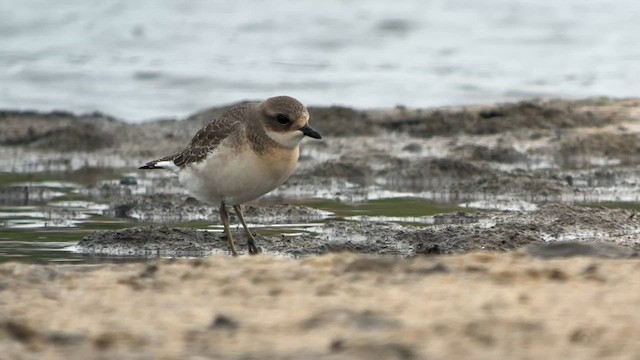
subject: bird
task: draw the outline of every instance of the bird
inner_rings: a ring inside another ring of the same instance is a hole
[[[197,132],[188,145],[179,152],[148,162],[138,169],[167,169],[177,175],[179,181],[193,197],[206,203],[219,205],[220,215],[231,254],[239,256],[231,233],[227,206],[232,206],[238,217],[248,238],[247,245],[249,254],[260,254],[254,235],[249,229],[242,213],[241,204],[251,201],[273,190],[284,183],[295,170],[299,156],[299,145],[304,137],[322,139],[321,134],[309,126],[310,115],[306,107],[292,96],[275,96],[258,103],[247,103],[235,106],[213,120]]]

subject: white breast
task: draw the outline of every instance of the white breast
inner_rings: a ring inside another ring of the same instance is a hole
[[[179,173],[179,180],[193,196],[202,201],[217,204],[223,201],[229,205],[234,205],[253,200],[271,191],[286,181],[295,168],[298,156],[298,148],[287,150],[292,153],[287,158],[272,156],[261,156],[257,154],[247,146],[241,149],[220,146],[201,162],[188,165]]]

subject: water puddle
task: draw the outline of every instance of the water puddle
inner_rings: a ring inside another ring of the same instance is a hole
[[[167,203],[175,216],[160,222],[148,221],[156,217],[133,212],[129,218],[115,217],[112,207],[107,204],[88,200],[101,197],[89,192],[105,191],[133,194],[143,193],[148,186],[145,179],[135,179],[123,185],[121,180],[115,179],[103,180],[96,186],[87,186],[71,181],[41,179],[35,176],[27,181],[23,177],[13,178],[20,181],[10,183],[0,189],[14,189],[19,194],[29,193],[29,197],[5,196],[1,199],[15,199],[0,206],[0,262],[9,261],[42,262],[79,262],[114,261],[113,257],[90,256],[76,253],[73,248],[83,237],[96,230],[120,229],[135,226],[153,224],[192,228],[204,231],[222,232],[223,228],[217,219],[211,215],[216,211],[209,209],[201,214],[191,214],[175,215],[180,212],[190,212],[190,208],[175,211],[182,203]],[[300,199],[288,201],[292,206],[263,211],[264,206],[256,207],[256,213],[248,217],[251,227],[261,235],[293,238],[309,233],[320,233],[327,221],[343,220],[365,222],[393,222],[423,226],[435,223],[434,215],[461,210],[458,206],[441,204],[414,198],[386,198],[382,197],[397,194],[379,193],[374,199],[357,203],[340,201],[333,199]],[[126,258],[130,261],[159,255],[155,253]],[[204,256],[209,254],[172,254],[165,256]],[[299,214],[289,212],[297,209],[308,209]],[[234,231],[243,231],[238,224],[234,224]],[[35,197],[31,194],[48,194]],[[266,201],[276,204],[280,201]],[[200,209],[209,207],[200,205]]]
[[[204,231],[222,232],[216,209],[202,204],[190,205],[173,179],[155,175],[140,176],[135,173],[118,174],[111,172],[98,175],[99,181],[90,172],[77,171],[68,176],[59,174],[18,174],[0,173],[0,261],[86,262],[145,259],[147,255],[119,258],[83,255],[73,251],[73,247],[85,236],[97,230],[113,230],[142,225],[155,225],[162,224],[172,227],[187,227]],[[464,198],[458,194],[432,191],[412,192],[412,188],[375,185],[369,186],[327,178],[328,183],[322,186],[290,187],[277,190],[261,201],[261,205],[244,211],[250,226],[262,235],[294,238],[305,234],[325,232],[325,223],[333,221],[351,221],[361,223],[393,223],[403,226],[417,227],[475,223],[482,227],[487,217],[474,215],[481,211],[505,211],[530,212],[539,209],[540,200],[506,196],[498,197],[487,194],[465,194]],[[636,188],[638,183],[631,173],[602,184],[598,192],[559,195],[562,202],[640,210],[635,192],[623,195],[619,187]],[[119,204],[113,199],[123,199],[138,206],[131,212],[118,213],[112,204]],[[169,194],[142,205],[134,201],[151,199],[156,194]],[[575,176],[574,180],[580,187],[584,177]],[[234,232],[243,230],[234,219]],[[157,181],[166,181],[165,187],[156,188]],[[208,254],[183,254],[179,256],[203,256]],[[351,241],[363,241],[355,234]]]

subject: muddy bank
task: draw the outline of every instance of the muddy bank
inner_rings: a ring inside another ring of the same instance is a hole
[[[515,103],[496,104],[483,106],[456,108],[428,109],[414,109],[399,107],[392,110],[376,111],[361,111],[342,107],[320,108],[310,108],[313,120],[318,122],[319,129],[331,136],[345,136],[378,135],[393,132],[407,133],[419,137],[445,136],[462,134],[477,135],[485,135],[525,129],[536,130],[555,130],[582,127],[601,127],[628,120],[628,112],[620,109],[620,105],[631,107],[638,107],[637,101],[620,101],[604,98],[600,99],[569,101],[556,99],[552,100],[532,100]]]
[[[346,251],[369,254],[390,254],[404,256],[456,254],[479,250],[503,251],[528,248],[547,257],[553,257],[553,250],[559,250],[558,256],[567,254],[615,257],[637,257],[640,253],[640,218],[635,211],[603,208],[589,208],[561,205],[550,205],[529,213],[519,213],[501,212],[477,214],[473,217],[461,212],[437,217],[439,225],[423,227],[364,221],[331,221],[318,224],[295,236],[258,236],[258,244],[263,253],[291,257],[301,257]],[[97,232],[86,237],[78,244],[77,251],[93,254],[158,256],[200,256],[212,253],[225,253],[229,250],[224,234],[194,230],[162,227],[136,227],[115,231]],[[244,232],[237,228],[233,236],[243,250],[247,242]],[[544,247],[555,243],[563,243],[564,247]]]
[[[634,102],[603,99],[573,101],[557,100],[536,100],[479,107],[434,109],[411,109],[400,107],[392,110],[376,111],[358,110],[344,107],[310,108],[311,117],[319,129],[328,136],[334,137],[379,135],[396,132],[405,133],[420,137],[463,134],[484,135],[524,129],[542,129],[551,130],[580,127],[600,127],[627,120],[627,114],[619,108],[621,103],[625,106],[637,106]],[[0,111],[2,122],[0,128],[0,145],[26,145],[31,147],[58,150],[92,151],[111,145],[159,138],[168,141],[188,141],[198,129],[234,105],[230,105],[201,111],[181,121],[171,119],[155,121],[142,124],[128,124],[104,114],[97,113],[78,115],[61,111],[46,113],[23,111]],[[151,133],[143,130],[156,130]]]
[[[567,102],[562,100],[535,100],[516,103],[500,104],[472,108],[419,111],[399,108],[393,114],[381,117],[380,126],[387,130],[407,132],[415,136],[422,136],[426,137],[457,134],[484,135],[502,133],[507,131],[527,129],[534,130],[555,130],[579,127],[600,127],[624,120],[624,112],[618,112],[614,104],[606,99]]]
[[[438,200],[445,197],[457,201],[477,200],[489,196],[506,195],[540,203],[564,201],[570,197],[589,199],[584,201],[610,201],[619,195],[613,194],[597,199],[603,192],[598,187],[599,178],[596,173],[601,171],[626,172],[629,176],[610,185],[628,194],[632,192],[625,188],[640,180],[640,174],[631,174],[631,167],[637,164],[640,111],[640,100],[593,99],[589,100],[542,100],[464,108],[361,110],[333,107],[311,109],[313,126],[325,134],[324,140],[303,143],[301,159],[297,172],[274,196],[285,198],[298,197],[336,197],[349,200],[366,200],[371,192],[379,190],[409,193]],[[3,112],[0,129],[0,167],[14,173],[70,173],[92,169],[106,169],[134,179],[142,186],[134,190],[117,183],[98,184],[82,193],[108,202],[119,201],[116,197],[160,193],[180,193],[180,188],[168,172],[142,172],[135,169],[149,160],[175,152],[184,147],[199,128],[229,107],[204,110],[184,120],[165,120],[139,124],[130,124],[99,114],[77,116],[61,112],[48,114]]]
[[[123,124],[114,118],[98,113],[88,114],[80,116],[61,111],[48,113],[9,111],[0,111],[0,145],[17,146],[44,150],[65,151],[94,151],[117,144],[117,133],[121,131]]]
[[[546,136],[548,131],[567,131],[578,128],[602,128],[631,121],[637,119],[640,101],[635,99],[621,100],[603,98],[584,100],[537,100],[482,106],[433,109],[418,109],[400,108],[384,110],[359,110],[340,107],[310,108],[312,123],[328,138],[362,136],[384,136],[390,134],[405,134],[419,138],[440,136],[485,135],[522,132],[533,138]],[[149,156],[149,149],[164,152],[182,146],[190,140],[197,130],[232,106],[232,105],[200,111],[183,120],[170,119],[153,121],[140,124],[130,124],[99,113],[79,115],[63,112],[46,113],[7,111],[0,112],[0,144],[8,146],[24,146],[43,149],[73,151],[97,151],[107,146],[125,147],[132,156]]]
[[[640,352],[637,305],[639,301],[638,260],[610,260],[579,257],[549,261],[536,259],[521,253],[478,253],[459,256],[402,258],[394,257],[338,254],[295,260],[265,256],[232,258],[218,255],[204,260],[168,260],[150,263],[89,266],[36,266],[11,263],[0,266],[4,278],[0,295],[0,346],[5,357],[25,359],[148,358],[196,358],[243,359],[250,358],[385,359],[474,358],[478,359],[519,358],[525,354],[533,358],[632,359]]]

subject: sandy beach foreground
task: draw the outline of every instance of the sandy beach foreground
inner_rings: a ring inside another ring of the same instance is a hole
[[[640,263],[636,260],[610,260],[591,258],[540,260],[522,252],[506,253],[474,252],[466,255],[407,258],[350,254],[333,254],[299,260],[263,256],[232,258],[217,255],[203,260],[169,260],[140,264],[85,266],[66,266],[7,264],[0,267],[3,280],[0,295],[0,357],[10,359],[76,359],[99,358],[138,359],[214,358],[219,359],[315,359],[379,359],[524,358],[637,359],[640,352],[640,317],[637,308],[640,303]]]

